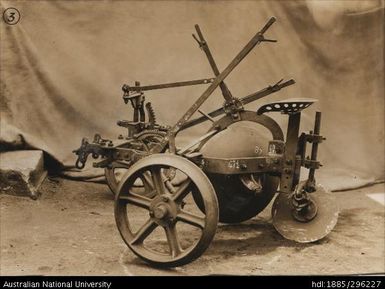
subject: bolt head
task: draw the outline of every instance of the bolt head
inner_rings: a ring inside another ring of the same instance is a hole
[[[291,174],[291,170],[290,169],[286,169],[283,171],[287,174]]]
[[[159,219],[163,219],[167,214],[167,210],[164,206],[160,206],[154,209],[154,214],[155,218]]]

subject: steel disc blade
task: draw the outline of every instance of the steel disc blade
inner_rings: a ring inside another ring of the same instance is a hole
[[[315,192],[309,194],[312,201],[316,203],[318,209],[315,218],[308,222],[300,222],[295,219],[292,214],[293,207],[291,194],[282,194],[278,195],[274,202],[272,209],[273,223],[274,227],[281,235],[287,239],[302,243],[313,242],[323,238],[330,233],[335,226],[337,222],[339,211],[337,203],[334,195],[326,190],[318,184]]]

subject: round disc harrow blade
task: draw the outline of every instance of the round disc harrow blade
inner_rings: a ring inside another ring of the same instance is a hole
[[[313,220],[306,222],[301,222],[296,220],[293,216],[293,211],[294,209],[292,201],[292,194],[282,194],[278,195],[273,204],[272,210],[273,224],[275,228],[284,238],[301,243],[307,243],[314,242],[323,238],[329,234],[333,229],[337,222],[339,211],[337,203],[334,195],[326,190],[322,186],[318,185],[316,187],[316,191],[309,194],[310,198],[317,205],[317,213]]]

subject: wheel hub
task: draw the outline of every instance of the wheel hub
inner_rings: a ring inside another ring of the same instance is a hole
[[[168,214],[168,212],[167,207],[161,204],[159,205],[154,209],[153,214],[156,219],[164,219]]]
[[[318,209],[316,204],[315,203],[311,198],[309,194],[305,189],[305,187],[297,187],[297,188],[293,195],[292,196],[292,202],[293,206],[292,215],[297,221],[302,222],[308,222],[315,218],[317,214]]]
[[[318,209],[317,206],[314,201],[309,198],[311,197],[307,197],[305,202],[304,203],[300,205],[296,205],[298,201],[296,200],[297,202],[293,201],[293,206],[292,215],[297,221],[302,222],[308,222],[312,220],[316,217]]]
[[[164,227],[169,225],[173,223],[176,219],[177,211],[177,205],[171,198],[171,197],[165,194],[166,195],[155,197],[151,204],[149,211],[149,214],[152,219],[159,225]]]

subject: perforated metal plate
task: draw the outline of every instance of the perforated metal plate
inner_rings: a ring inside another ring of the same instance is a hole
[[[297,98],[299,99],[290,99],[282,101],[276,102],[271,103],[264,105],[258,109],[257,114],[260,115],[266,112],[280,112],[283,114],[293,114],[301,112],[304,109],[308,107],[318,100],[314,99],[303,99]]]

